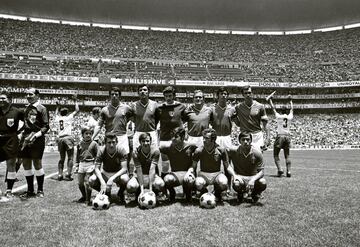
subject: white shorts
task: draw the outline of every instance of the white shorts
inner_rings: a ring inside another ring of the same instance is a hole
[[[129,143],[128,137],[125,133],[125,135],[117,136],[118,143],[117,146],[122,148],[125,149],[126,153],[128,154],[130,152]]]
[[[264,147],[264,139],[263,132],[261,131],[259,132],[250,134],[252,135],[252,146],[261,152],[262,152],[262,147]]]
[[[197,137],[191,136],[189,134],[188,139],[188,143],[191,144],[198,146],[196,147],[203,146],[203,137],[201,136]]]
[[[201,177],[205,179],[207,185],[211,185],[214,184],[215,181],[218,175],[219,176],[220,174],[224,174],[220,171],[218,172],[214,172],[212,173],[199,171],[198,176],[199,177]]]
[[[133,138],[133,150],[137,150],[135,149],[140,146],[139,137],[142,133],[146,133],[146,132],[141,132],[138,131],[134,133]],[[151,145],[156,148],[158,148],[158,136],[157,131],[150,131],[152,132],[147,132],[148,133],[151,135],[152,141]]]
[[[233,146],[231,136],[229,135],[227,136],[217,136],[216,142],[219,146],[224,148],[227,149],[232,147]]]
[[[94,171],[95,167],[95,165],[93,161],[89,161],[91,162],[80,162],[79,165],[78,173],[92,173]]]

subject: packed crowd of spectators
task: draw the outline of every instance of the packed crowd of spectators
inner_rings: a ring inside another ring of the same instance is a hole
[[[0,29],[2,33],[0,40],[0,50],[5,51],[44,54],[59,54],[59,60],[37,64],[29,60],[0,63],[0,72],[21,73],[28,73],[85,76],[94,76],[105,75],[113,77],[135,77],[156,78],[169,77],[178,79],[272,81],[303,82],[341,81],[360,79],[360,64],[358,59],[360,55],[360,28],[322,33],[317,33],[298,35],[283,35],[279,36],[194,33],[131,30],[67,25],[0,19]],[[130,59],[135,58],[140,61],[128,61],[123,63],[101,62],[91,62],[90,57],[97,58],[123,58]],[[159,65],[157,69],[146,64],[147,59],[174,61],[174,63]],[[194,71],[193,65],[178,66],[176,61],[197,61],[198,70]],[[230,62],[237,63],[236,67],[225,65],[220,62]],[[84,58],[70,59],[65,55],[75,55]],[[217,66],[208,62],[219,62]]]

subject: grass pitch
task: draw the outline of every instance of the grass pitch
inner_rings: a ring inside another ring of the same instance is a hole
[[[85,205],[72,202],[80,197],[76,180],[70,182],[47,179],[44,186],[46,198],[23,201],[18,198],[6,203],[0,203],[1,220],[0,246],[360,246],[360,212],[359,207],[360,195],[360,154],[359,150],[330,150],[326,151],[292,151],[292,178],[275,178],[276,171],[270,151],[265,152],[266,167],[265,171],[268,187],[258,204],[246,203],[238,204],[235,199],[225,199],[224,203],[211,210],[201,209],[197,203],[188,206],[179,197],[175,204],[169,205],[163,202],[153,210],[140,210],[135,203],[129,203],[125,206],[115,204],[105,211],[95,211]],[[58,154],[47,154],[44,159],[44,168],[47,175],[56,172]],[[0,188],[5,191],[4,176],[4,164],[0,168]],[[19,174],[20,182],[15,183],[15,188],[25,185],[25,179]]]

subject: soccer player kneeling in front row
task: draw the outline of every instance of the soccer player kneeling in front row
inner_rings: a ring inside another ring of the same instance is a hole
[[[166,158],[165,160],[166,162],[168,158],[170,162],[171,172],[164,177],[165,185],[169,192],[170,196],[169,197],[171,203],[175,200],[176,193],[174,187],[182,185],[185,196],[187,201],[191,201],[192,194],[192,190],[195,182],[194,170],[192,166],[192,156],[196,148],[196,146],[188,143],[184,141],[185,137],[185,129],[181,127],[176,127],[172,132],[172,141],[170,145],[160,146],[160,150],[163,155],[164,153]]]
[[[126,187],[127,183],[130,179],[127,173],[127,153],[121,146],[117,146],[118,142],[116,134],[109,132],[105,134],[105,146],[101,147],[98,152],[95,161],[95,174],[90,177],[89,180],[90,187],[105,194],[109,196],[109,199],[111,199],[111,190],[113,183],[116,183],[119,187],[118,195],[121,202],[125,202],[124,192]]]
[[[92,140],[91,138],[93,134],[93,130],[90,127],[86,126],[81,129],[82,138],[81,142],[77,145],[77,152],[75,169],[78,173],[78,183],[80,192],[81,192],[82,197],[76,202],[83,203],[85,202],[85,204],[90,205],[91,193],[91,189],[89,185],[89,178],[94,171],[95,166],[94,163],[98,150],[98,146],[97,142]]]
[[[214,185],[215,195],[217,200],[220,201],[222,200],[221,193],[227,189],[228,180],[224,174],[221,170],[221,162],[226,170],[229,166],[227,153],[225,149],[216,144],[216,137],[217,139],[216,131],[212,129],[206,129],[202,132],[204,145],[197,148],[193,156],[193,167],[195,172],[199,160],[200,162],[200,170],[198,176],[196,177],[195,184],[196,189],[202,193],[200,194],[207,192],[207,185]]]
[[[238,138],[239,140],[240,146],[234,147],[228,149],[228,153],[229,157],[233,164],[233,167],[228,165],[228,172],[232,175],[233,179],[233,186],[234,190],[238,193],[238,198],[239,202],[242,202],[244,198],[243,197],[245,193],[251,193],[252,198],[254,202],[257,202],[261,196],[261,194],[266,188],[266,182],[264,178],[264,168],[263,157],[262,152],[251,146],[252,138],[251,133],[240,133]]]
[[[150,133],[146,132],[140,134],[139,139],[140,146],[135,149],[133,153],[133,158],[136,170],[136,174],[131,178],[127,185],[127,192],[136,194],[136,201],[141,194],[144,193],[144,188],[149,188],[150,192],[154,190],[155,193],[164,192],[165,184],[161,177],[158,174],[158,167],[157,169],[160,154],[159,149],[152,145],[152,138]]]

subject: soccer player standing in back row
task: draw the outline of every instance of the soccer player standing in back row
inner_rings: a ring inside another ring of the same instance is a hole
[[[232,129],[232,125],[231,116],[235,113],[235,109],[227,104],[228,95],[229,95],[228,91],[224,87],[220,87],[216,92],[217,98],[217,103],[213,107],[213,116],[212,127],[216,132],[217,136],[216,143],[221,147],[225,149],[232,147],[231,133]],[[226,168],[224,172],[228,180],[228,194],[230,193],[231,177]]]
[[[111,132],[117,136],[117,142],[119,146],[124,148],[127,154],[129,154],[129,147],[127,133],[127,124],[129,119],[132,115],[132,110],[129,106],[120,102],[121,92],[118,87],[113,87],[110,92],[110,104],[102,108],[98,122],[97,126],[95,126],[94,132],[92,140],[96,140],[96,138],[101,129],[102,126],[105,125],[105,134]]]
[[[244,97],[244,102],[238,104],[235,108],[235,113],[232,117],[232,119],[236,125],[240,127],[240,131],[243,133],[250,133],[252,136],[252,145],[256,148],[261,151],[265,150],[269,144],[270,140],[270,131],[267,127],[268,117],[267,117],[264,105],[260,103],[253,99],[253,95],[251,87],[249,85],[242,87],[242,93]],[[266,134],[266,140],[264,141],[263,129]]]
[[[158,146],[158,138],[156,130],[157,122],[155,115],[156,110],[157,106],[157,102],[149,99],[149,95],[150,91],[147,85],[143,84],[138,87],[139,100],[135,102],[132,106],[133,121],[135,124],[135,132],[133,138],[133,150],[136,150],[137,147],[140,146],[139,140],[139,136],[143,133],[147,132],[151,134],[152,145],[157,148]]]
[[[156,111],[156,117],[160,124],[160,139],[159,146],[170,146],[172,142],[172,138],[174,129],[179,127],[182,128],[183,126],[183,122],[185,115],[186,106],[182,103],[175,101],[176,93],[174,86],[167,86],[163,91],[165,102],[159,105]],[[162,165],[162,178],[168,173],[169,169],[169,160],[165,153],[161,153]]]
[[[293,118],[293,105],[290,94],[288,97],[290,100],[290,110],[289,114],[286,114],[286,106],[283,107],[281,114],[277,112],[270,96],[269,103],[275,115],[277,123],[277,135],[274,144],[273,152],[274,158],[275,163],[278,171],[277,174],[280,178],[284,172],[281,168],[279,154],[282,148],[283,149],[286,163],[286,170],[287,168],[286,176],[291,178],[291,173],[290,168],[291,170],[290,149],[291,144],[290,129],[290,125]]]
[[[198,146],[203,146],[203,139],[202,130],[209,128],[209,124],[210,124],[213,118],[213,114],[212,109],[204,104],[204,93],[200,90],[195,90],[193,96],[194,104],[190,105],[186,110],[186,119],[188,126],[188,142]]]

